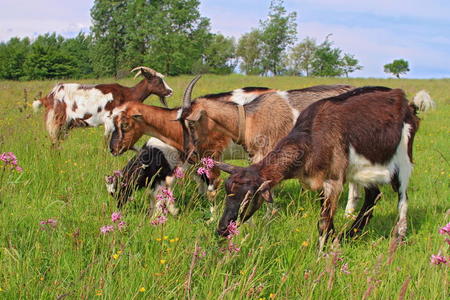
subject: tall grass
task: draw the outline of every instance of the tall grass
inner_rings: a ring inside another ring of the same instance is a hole
[[[383,188],[383,197],[376,206],[373,219],[359,239],[329,248],[328,255],[319,258],[316,249],[317,232],[316,225],[320,207],[317,194],[302,190],[296,181],[286,181],[275,190],[275,211],[268,217],[263,209],[253,217],[253,221],[242,225],[239,234],[233,241],[240,246],[240,253],[229,253],[223,250],[227,243],[215,235],[216,222],[208,223],[210,202],[197,193],[194,182],[187,178],[178,183],[174,191],[181,214],[170,218],[164,226],[152,226],[147,215],[148,193],[144,191],[136,193],[134,201],[126,205],[122,213],[128,229],[103,235],[99,227],[112,223],[109,215],[117,209],[104,188],[104,175],[121,168],[134,153],[129,153],[117,158],[110,155],[103,145],[103,128],[73,130],[59,151],[51,150],[41,114],[33,115],[29,106],[32,97],[40,91],[47,93],[56,82],[50,81],[16,82],[0,81],[0,153],[10,151],[16,154],[23,169],[23,173],[7,172],[0,183],[0,299],[84,299],[88,298],[111,299],[273,299],[445,299],[449,297],[449,267],[430,265],[430,255],[445,249],[443,239],[438,233],[439,228],[449,222],[450,144],[450,80],[317,79],[290,77],[265,78],[234,75],[225,77],[208,75],[201,79],[194,91],[194,96],[249,86],[267,86],[280,89],[300,88],[318,84],[347,83],[354,85],[380,85],[403,88],[410,98],[420,89],[428,90],[437,103],[437,110],[420,114],[422,121],[415,143],[415,166],[409,190],[408,240],[397,248],[390,243],[390,234],[397,217],[397,196],[387,187]],[[192,77],[168,78],[168,82],[175,91],[174,97],[168,99],[171,106],[179,105],[184,87]],[[347,192],[342,195],[336,226],[341,229],[348,221],[342,216]],[[221,190],[216,200],[216,221],[221,212],[224,194]],[[40,220],[57,219],[57,227],[39,225]],[[145,103],[159,105],[157,98],[153,97]],[[126,85],[135,84],[130,78],[119,81]],[[24,88],[28,94],[28,103],[24,104]],[[112,79],[83,82],[108,82]],[[194,256],[195,251],[206,254]]]

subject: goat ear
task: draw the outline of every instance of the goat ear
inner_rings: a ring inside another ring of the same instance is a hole
[[[271,191],[269,189],[265,189],[267,190],[262,191],[261,195],[265,200],[265,201],[269,203],[273,203],[273,200]]]
[[[221,162],[218,162],[216,160],[214,165],[221,170],[227,173],[232,174],[240,170],[241,168],[242,167],[235,166]]]
[[[272,193],[271,193],[269,184],[272,181],[268,180],[262,183],[259,189],[261,190],[261,195],[265,200],[265,201],[269,203],[273,203]]]
[[[142,114],[136,114],[132,115],[132,118],[137,121],[142,121],[143,119],[143,118]]]
[[[199,120],[204,114],[204,110],[197,110],[193,112],[190,115],[185,118],[186,120],[191,121],[195,121],[195,122],[199,121]]]

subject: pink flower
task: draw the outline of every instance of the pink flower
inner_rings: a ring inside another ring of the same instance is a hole
[[[449,223],[443,227],[439,230],[439,233],[443,235],[447,234],[450,235],[450,223]]]
[[[163,224],[167,221],[167,217],[163,215],[159,216],[157,216],[153,221],[152,219],[151,224],[155,226]]]
[[[175,198],[171,190],[167,188],[163,188],[156,196],[156,198],[160,206],[164,207],[166,206],[166,202],[173,203],[174,203],[175,199]]]
[[[11,152],[6,152],[1,154],[0,155],[0,161],[2,161],[4,165],[4,167],[7,167],[11,170],[15,170],[14,169],[18,172],[22,172],[24,170],[18,165],[18,161],[16,156]]]
[[[214,165],[214,160],[210,157],[205,157],[201,159],[201,162],[206,169],[211,169],[213,168],[215,164]]]
[[[127,224],[125,223],[127,222],[121,221],[117,224],[118,229],[120,230],[125,229],[125,228]]]
[[[445,241],[446,241],[449,246],[450,244],[450,239],[448,238],[446,238]]]
[[[111,218],[112,222],[116,222],[121,220],[122,216],[120,212],[113,212],[111,216]]]
[[[107,176],[106,179],[106,183],[109,184],[113,184],[115,180],[115,176],[113,175],[111,176]]]
[[[431,255],[430,262],[433,264],[438,265],[442,263],[442,264],[446,264],[447,262],[446,258],[444,256],[438,255]]]
[[[197,247],[194,252],[194,255],[200,258],[204,258],[206,255],[206,251],[202,250],[202,248],[201,247]]]
[[[48,225],[51,227],[55,228],[57,225],[58,221],[55,219],[51,219],[51,218],[49,219],[40,221],[39,224],[41,225],[41,229],[44,230],[46,229],[45,226]]]
[[[23,169],[19,166],[18,166],[14,169],[17,169],[15,170],[19,172],[19,173],[23,171]]]
[[[123,173],[121,170],[116,170],[114,171],[113,172],[113,176],[120,177],[124,174]]]
[[[184,177],[184,173],[182,169],[183,168],[177,167],[175,168],[173,173],[175,178],[180,179]]]
[[[239,234],[239,232],[238,227],[236,222],[232,221],[228,224],[227,229],[228,234],[227,238],[230,239]]]
[[[100,229],[100,232],[103,234],[108,234],[106,233],[112,232],[114,231],[114,227],[111,225],[104,225],[106,226],[102,226]]]
[[[240,251],[240,247],[236,247],[238,246],[235,244],[230,240],[228,244],[227,250],[231,253],[238,253]]]
[[[345,274],[351,274],[351,273],[348,269],[348,263],[344,263],[341,268],[341,272],[343,272]]]
[[[208,177],[206,178],[210,178],[210,170],[206,169],[208,168],[201,167],[197,170],[197,174],[201,176],[202,175],[204,174]]]

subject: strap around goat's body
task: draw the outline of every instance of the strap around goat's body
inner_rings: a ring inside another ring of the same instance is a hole
[[[238,126],[239,134],[237,142],[239,144],[243,144],[245,143],[246,123],[246,119],[245,110],[243,105],[238,105]]]

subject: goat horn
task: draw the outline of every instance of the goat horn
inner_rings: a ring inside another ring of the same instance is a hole
[[[183,109],[185,109],[190,108],[191,104],[191,100],[192,92],[193,88],[196,83],[201,77],[201,75],[197,75],[196,77],[192,79],[190,83],[188,85],[184,93],[183,100]]]
[[[231,174],[235,173],[241,169],[243,168],[241,167],[240,167],[232,165],[226,163],[220,162],[215,161],[214,167],[215,166],[221,170],[227,173]]]
[[[148,67],[143,66],[139,66],[131,70],[131,72],[140,71],[135,75],[137,76],[141,74],[142,74],[143,71],[150,73],[152,76],[156,76],[162,78],[164,78],[164,75]]]

